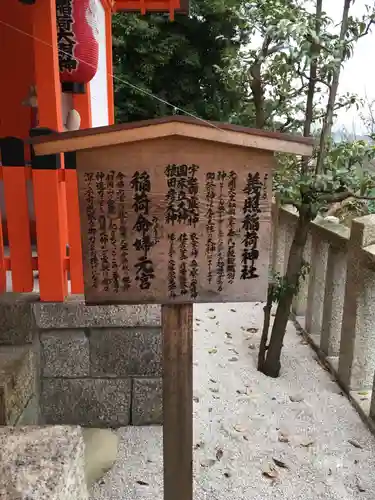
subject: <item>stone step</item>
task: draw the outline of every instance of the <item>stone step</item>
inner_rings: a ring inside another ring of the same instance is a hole
[[[85,479],[84,444],[81,429],[77,427],[59,426],[38,427],[34,426],[14,427],[0,427],[0,498],[6,500],[26,499],[41,500],[88,500],[88,492]]]
[[[36,380],[37,372],[37,368],[36,355],[32,344],[25,346],[0,346],[0,425],[33,424],[38,420]]]

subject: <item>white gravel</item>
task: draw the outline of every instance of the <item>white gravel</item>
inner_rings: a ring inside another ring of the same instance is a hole
[[[282,373],[279,379],[269,379],[256,371],[256,359],[262,321],[262,304],[244,304],[196,305],[195,310],[194,385],[194,440],[195,500],[321,500],[375,499],[375,440],[339,388],[317,362],[311,348],[303,343],[290,323],[282,360]],[[158,427],[128,427],[119,429],[120,443],[119,457],[115,466],[93,490],[91,500],[162,500],[162,429]],[[289,469],[277,468],[277,477],[272,479],[262,475],[263,467],[273,463],[273,458],[284,461]],[[280,431],[288,436],[289,442],[279,442]],[[221,460],[216,460],[217,449],[224,451]],[[362,448],[354,446],[350,440]]]

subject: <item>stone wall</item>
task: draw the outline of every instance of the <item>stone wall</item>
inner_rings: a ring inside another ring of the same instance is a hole
[[[38,388],[26,402],[18,423],[35,423],[36,410],[40,407],[40,422],[44,424],[65,424],[102,427],[115,427],[132,424],[137,425],[158,424],[162,422],[162,357],[160,306],[85,306],[83,298],[71,296],[65,303],[40,303],[37,294],[4,294],[0,302],[0,344],[15,344],[18,349],[28,345],[38,359],[33,369]]]
[[[156,306],[85,306],[81,298],[73,298],[62,304],[39,303],[33,306],[37,326],[39,331],[41,364],[41,384],[40,405],[45,424],[67,424],[91,426],[117,427],[130,424],[134,425],[160,423],[162,418],[161,346],[160,308]]]

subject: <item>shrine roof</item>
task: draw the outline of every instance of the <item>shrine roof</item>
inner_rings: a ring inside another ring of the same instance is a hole
[[[49,135],[34,137],[29,141],[33,146],[36,155],[48,155],[66,152],[85,150],[141,141],[179,136],[188,139],[203,140],[240,147],[258,149],[276,152],[289,153],[309,156],[313,151],[314,139],[250,128],[218,122],[206,121],[195,118],[175,115],[156,119],[80,130],[72,132],[53,133]]]

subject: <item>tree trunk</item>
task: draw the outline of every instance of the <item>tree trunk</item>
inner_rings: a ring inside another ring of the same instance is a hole
[[[261,63],[256,61],[250,69],[251,79],[250,86],[252,91],[255,109],[255,122],[256,128],[262,129],[264,127],[266,119],[265,119],[264,96],[264,90],[262,82],[261,71]]]
[[[352,0],[345,0],[344,4],[339,41],[341,45],[337,55],[337,65],[333,72],[332,82],[330,88],[327,106],[327,111],[323,121],[323,125],[320,137],[319,151],[316,166],[316,173],[322,173],[325,157],[326,155],[327,143],[331,136],[334,114],[334,108],[339,85],[339,83],[341,68],[344,58],[344,44],[346,35],[348,31],[349,21],[349,13]]]
[[[277,308],[265,362],[261,371],[266,375],[275,378],[279,376],[281,366],[280,359],[282,347],[293,299],[296,292],[303,263],[303,254],[307,239],[308,233],[308,226],[311,219],[307,211],[301,210],[290,251],[288,261],[286,275],[287,285],[286,289],[281,295]]]
[[[267,345],[269,329],[271,314],[272,305],[273,287],[272,283],[270,283],[268,289],[267,302],[263,309],[264,313],[264,317],[263,326],[258,356],[258,365],[257,369],[262,372],[265,361],[265,357],[267,349]]]

